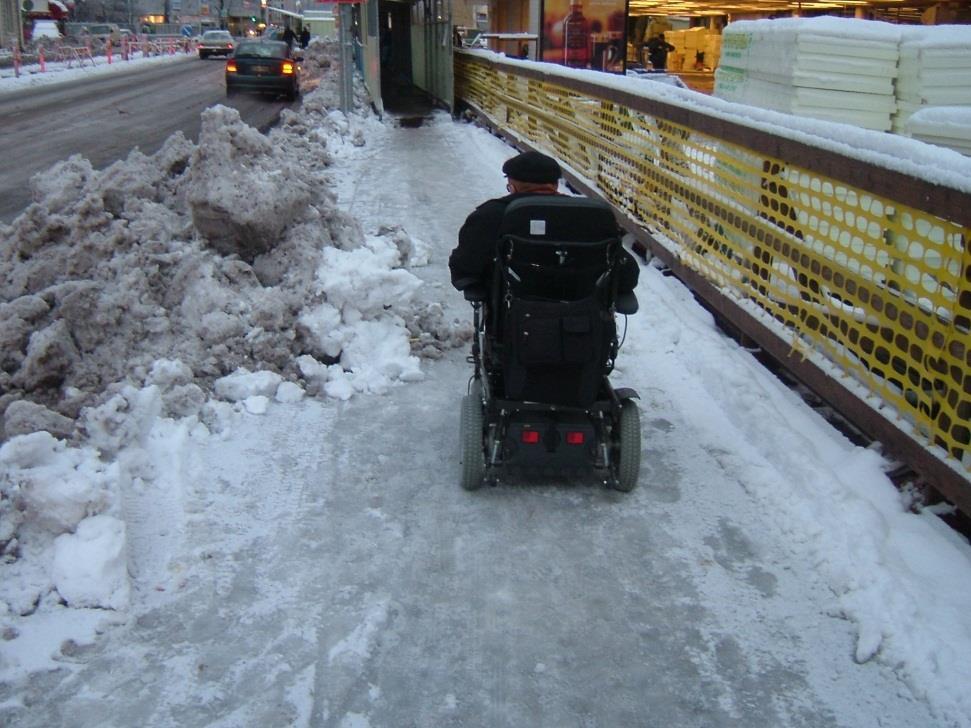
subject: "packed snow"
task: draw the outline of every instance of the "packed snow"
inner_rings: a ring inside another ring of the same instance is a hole
[[[658,718],[663,725],[970,725],[971,547],[928,510],[913,513],[884,473],[891,466],[876,449],[854,446],[729,340],[677,282],[646,264],[614,379],[639,390],[645,427],[641,484],[629,497],[561,483],[468,495],[457,488],[457,405],[467,379],[468,309],[448,285],[445,262],[460,220],[481,200],[502,194],[501,162],[515,152],[485,131],[438,114],[416,131],[370,116],[361,97],[355,114],[336,113],[336,79],[324,73],[320,87],[264,137],[220,105],[206,111],[198,145],[175,135],[152,157],[138,153],[101,171],[75,156],[33,182],[35,203],[0,233],[0,411],[4,411],[0,480],[0,722],[21,725],[493,725],[633,724]],[[318,43],[310,53],[325,59],[333,47]]]
[[[31,181],[36,202],[0,233],[0,339],[3,343],[0,408],[4,411],[0,537],[6,559],[0,597],[15,614],[31,612],[55,591],[68,606],[122,608],[128,604],[123,525],[119,519],[119,494],[137,474],[104,461],[145,440],[158,417],[195,418],[203,428],[219,430],[226,402],[239,403],[249,412],[264,412],[270,399],[294,403],[306,393],[346,400],[357,393],[383,393],[396,384],[421,379],[420,357],[433,358],[469,340],[468,325],[445,321],[441,305],[415,300],[422,283],[408,268],[428,263],[426,245],[395,225],[369,230],[340,210],[330,184],[328,142],[348,137],[350,145],[362,144],[366,127],[378,121],[332,112],[328,87],[305,102],[301,113],[288,112],[268,137],[242,122],[237,111],[220,105],[205,111],[198,145],[176,134],[152,157],[137,152],[101,171],[76,155]]]
[[[145,55],[138,53],[126,61],[116,54],[110,64],[107,57],[96,55],[82,61],[62,61],[48,60],[42,70],[38,62],[22,66],[19,71],[12,66],[0,69],[0,95],[20,93],[26,89],[73,82],[155,66],[192,61],[196,56],[179,52],[174,54]]]

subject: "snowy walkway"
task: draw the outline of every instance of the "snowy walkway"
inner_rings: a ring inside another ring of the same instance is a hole
[[[125,501],[126,519],[141,536],[130,543],[139,593],[130,623],[110,629],[92,645],[63,650],[63,669],[0,686],[0,723],[22,726],[550,726],[813,726],[969,726],[964,660],[968,622],[957,610],[964,593],[951,585],[969,573],[969,549],[931,517],[904,513],[875,453],[856,449],[719,331],[681,286],[652,267],[642,268],[641,313],[633,318],[613,381],[640,390],[644,431],[640,487],[627,496],[589,484],[506,484],[470,495],[458,487],[458,406],[469,372],[463,349],[424,365],[425,381],[394,388],[388,395],[271,405],[265,415],[237,414],[221,436],[198,438],[174,425],[157,433],[156,461],[167,464],[173,488],[134,489]],[[467,307],[447,283],[446,260],[459,224],[476,204],[503,191],[499,164],[513,152],[483,131],[441,115],[418,129],[371,125],[365,147],[344,147],[331,171],[342,206],[371,232],[379,223],[398,224],[432,248],[431,265],[413,271],[427,282],[423,296],[444,301],[449,316],[466,317]]]

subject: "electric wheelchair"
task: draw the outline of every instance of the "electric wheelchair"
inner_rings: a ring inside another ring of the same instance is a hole
[[[497,246],[490,290],[477,286],[462,287],[464,297],[473,304],[472,378],[462,403],[460,433],[462,457],[461,486],[470,491],[497,482],[501,471],[510,468],[599,472],[607,486],[626,492],[633,489],[638,479],[641,440],[637,393],[630,388],[613,389],[608,378],[619,350],[615,313],[627,315],[638,310],[634,293],[618,294],[616,269],[621,247],[620,231],[610,207],[601,201],[584,198],[537,195],[515,199],[506,207]]]

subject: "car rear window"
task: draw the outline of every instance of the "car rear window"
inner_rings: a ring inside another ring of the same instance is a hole
[[[203,40],[212,40],[227,39],[232,38],[228,31],[207,31],[203,36]]]
[[[236,57],[282,58],[287,58],[287,45],[284,43],[272,42],[259,42],[255,43],[242,43],[237,48]]]

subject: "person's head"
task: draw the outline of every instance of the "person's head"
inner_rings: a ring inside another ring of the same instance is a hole
[[[556,160],[539,152],[529,151],[520,154],[506,161],[502,167],[502,172],[507,178],[507,190],[514,193],[521,192],[541,192],[556,193],[562,170]]]
[[[663,32],[658,35],[659,40],[663,41],[665,40],[665,36]]]

